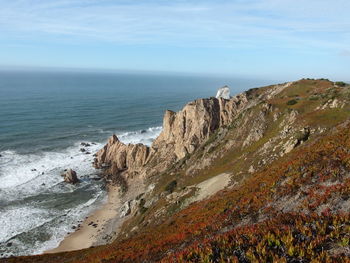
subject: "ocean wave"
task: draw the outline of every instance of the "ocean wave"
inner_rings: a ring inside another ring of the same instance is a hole
[[[104,142],[87,142],[88,146],[81,145],[80,140],[64,150],[46,151],[29,154],[22,154],[12,150],[0,151],[0,220],[4,226],[0,231],[0,252],[6,255],[24,255],[41,253],[58,245],[68,232],[72,231],[71,227],[79,220],[82,220],[105,199],[106,193],[101,189],[102,183],[87,179],[83,179],[79,185],[71,185],[63,183],[63,179],[60,175],[65,169],[70,168],[76,171],[79,177],[95,176],[97,172],[92,166],[93,154],[103,147],[107,140],[107,135],[113,135],[111,131],[99,130],[106,135]],[[114,132],[123,143],[142,143],[149,146],[160,133],[163,127],[151,127],[143,130],[124,132]],[[14,245],[8,248],[5,243],[10,240]]]
[[[134,131],[130,132],[119,133],[117,132],[116,134],[120,140],[124,143],[129,143],[133,144],[140,143],[150,146],[154,140],[158,137],[162,130],[162,127],[150,127],[150,128],[143,130]]]
[[[80,142],[76,142],[73,146],[61,151],[57,151],[41,152],[33,154],[22,154],[9,150],[0,152],[0,178],[1,182],[0,186],[0,190],[12,189],[17,186],[16,191],[24,191],[26,187],[29,192],[34,192],[43,188],[47,188],[60,182],[62,178],[58,176],[64,169],[71,168],[77,171],[78,174],[90,174],[94,172],[91,162],[93,161],[93,154],[103,147],[103,143],[98,143],[88,142],[90,146],[86,147],[80,145]],[[154,140],[162,131],[162,127],[152,127],[143,130],[124,132],[114,132],[123,143],[142,143],[146,145],[151,145]],[[85,153],[79,150],[84,147]],[[111,136],[113,132],[108,132]],[[88,152],[91,154],[86,154]]]
[[[106,201],[106,193],[103,191],[97,191],[93,196],[77,206],[67,209],[48,209],[38,208],[31,206],[27,206],[17,207],[9,209],[0,215],[0,220],[5,227],[0,231],[0,253],[7,255],[16,255],[39,254],[56,247],[72,229],[72,226],[77,224],[78,221],[82,221],[87,216],[102,203]],[[11,242],[13,247],[9,248],[6,245],[7,242]]]
[[[20,154],[14,151],[4,151],[0,153],[2,156],[0,159],[0,178],[1,182],[0,186],[0,190],[11,189],[15,187],[20,187],[15,189],[16,191],[23,190],[26,186],[30,190],[36,191],[41,189],[40,185],[45,184],[45,189],[57,183],[63,179],[59,176],[64,169],[71,168],[77,171],[78,174],[88,174],[94,172],[94,170],[91,165],[93,158],[92,154],[98,151],[102,146],[102,144],[89,144],[92,146],[84,147],[77,143],[74,146],[70,147],[65,150],[56,152],[42,152],[34,154]],[[81,148],[85,148],[85,152],[80,151]],[[91,154],[86,154],[86,152],[90,152]]]

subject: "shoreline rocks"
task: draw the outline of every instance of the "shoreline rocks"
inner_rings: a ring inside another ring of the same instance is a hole
[[[77,174],[74,170],[70,169],[68,169],[65,173],[60,176],[64,177],[64,181],[67,183],[74,184],[81,182],[80,181],[77,176]]]

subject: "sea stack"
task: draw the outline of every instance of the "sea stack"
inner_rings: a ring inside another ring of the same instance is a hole
[[[69,169],[63,174],[61,175],[64,177],[64,181],[68,183],[75,184],[79,182],[79,180],[75,171],[71,169]]]

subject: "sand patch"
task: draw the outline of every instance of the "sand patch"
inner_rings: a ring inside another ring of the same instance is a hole
[[[57,248],[49,250],[44,253],[54,253],[66,251],[70,251],[82,249],[90,247],[94,245],[103,237],[104,233],[109,233],[110,231],[108,228],[109,222],[118,217],[119,212],[116,208],[120,207],[120,203],[119,192],[118,187],[109,187],[108,192],[108,199],[107,203],[87,217],[78,229],[74,232],[64,238]]]
[[[203,200],[215,194],[229,185],[231,178],[231,174],[225,173],[223,173],[218,175],[193,186],[188,187],[191,188],[195,188],[197,189],[195,195],[191,197],[184,202],[183,208],[194,202]]]

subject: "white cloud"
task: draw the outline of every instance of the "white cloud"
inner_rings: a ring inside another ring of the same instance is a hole
[[[341,0],[336,1],[312,0],[278,0],[192,1],[182,1],[178,0],[170,1],[154,1],[144,0],[140,1],[82,0],[57,0],[53,1],[39,0],[0,0],[0,37],[10,39],[42,39],[78,43],[90,41],[95,42],[110,42],[122,44],[157,44],[199,46],[250,47],[257,44],[291,48],[306,47],[315,47],[343,49],[350,44],[350,19],[346,12],[350,7],[350,2]]]

